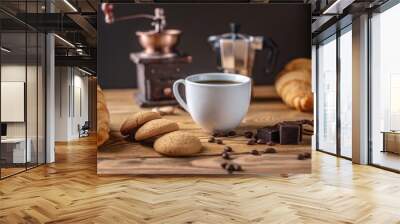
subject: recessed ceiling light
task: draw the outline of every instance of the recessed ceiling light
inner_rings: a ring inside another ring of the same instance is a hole
[[[68,7],[72,9],[74,12],[78,12],[78,10],[67,0],[63,0],[66,5],[68,5]]]
[[[73,48],[77,47],[76,46],[62,37],[57,34],[54,34],[54,36],[69,46]]]
[[[1,50],[2,51],[8,53],[12,52],[11,51],[10,49],[3,47],[0,48]]]

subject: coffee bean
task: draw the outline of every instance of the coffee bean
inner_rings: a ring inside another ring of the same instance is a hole
[[[219,144],[223,144],[223,141],[220,139],[216,139],[216,143]]]
[[[254,150],[251,151],[251,154],[254,155],[260,155],[259,151],[254,149]]]
[[[234,170],[235,172],[235,168],[234,164],[228,164],[225,169],[227,170],[229,174],[233,173]]]
[[[228,136],[235,136],[236,134],[236,132],[234,131],[229,131],[228,134]]]
[[[238,164],[234,163],[236,164],[233,164],[235,172],[236,171],[243,171],[242,167]]]
[[[220,137],[220,133],[216,132],[214,132],[213,135],[213,137]]]
[[[257,142],[253,139],[250,140],[246,143],[249,145],[255,145],[256,143]]]
[[[245,137],[248,138],[252,138],[253,134],[251,131],[246,131],[244,134]]]
[[[276,145],[271,141],[270,141],[266,143],[268,144],[266,145],[272,146]]]
[[[221,166],[224,170],[228,164],[228,163],[225,162],[221,164]]]
[[[266,144],[266,141],[263,139],[258,139],[257,142],[257,144]]]
[[[215,142],[215,137],[209,137],[208,142],[211,143]]]
[[[266,148],[264,151],[264,153],[276,153],[276,149],[274,148]]]
[[[308,159],[311,158],[311,153],[307,152],[305,152],[304,155],[304,157]]]
[[[297,159],[300,160],[304,160],[305,158],[306,157],[302,154],[298,154]]]
[[[225,152],[224,151],[221,155],[223,159],[228,160],[232,159],[231,158],[229,153]]]
[[[225,146],[224,149],[225,152],[232,152],[233,151],[231,147],[229,146]]]

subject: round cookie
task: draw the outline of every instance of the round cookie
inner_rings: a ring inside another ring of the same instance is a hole
[[[120,130],[121,134],[125,136],[130,134],[132,130],[139,128],[142,125],[149,121],[162,118],[160,114],[158,112],[148,111],[142,111],[137,113],[136,113],[127,117],[125,121],[121,124]]]
[[[138,129],[135,135],[135,139],[138,141],[144,140],[153,137],[167,133],[179,130],[179,127],[177,123],[166,119],[156,119],[150,121],[146,123]]]
[[[154,144],[154,149],[159,153],[168,156],[187,156],[195,154],[201,151],[202,145],[198,137],[192,135],[184,132],[179,131],[175,131],[164,135],[157,139]]]

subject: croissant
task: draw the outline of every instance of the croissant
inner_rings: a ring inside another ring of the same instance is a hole
[[[104,95],[100,87],[98,85],[97,88],[97,137],[97,146],[101,146],[102,145],[109,139],[110,125],[110,117],[109,112],[107,108]]]
[[[311,86],[311,60],[304,58],[298,58],[300,59],[295,59],[288,63],[284,68],[278,75],[275,82],[275,87],[279,96],[281,97],[285,104],[300,111],[307,112],[313,112],[313,96]]]

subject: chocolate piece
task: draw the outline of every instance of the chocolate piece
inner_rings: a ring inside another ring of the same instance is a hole
[[[307,152],[305,152],[304,155],[304,157],[308,159],[311,158],[311,153]]]
[[[257,142],[253,139],[250,139],[247,143],[247,145],[255,145],[256,143]]]
[[[299,142],[303,141],[302,140],[303,130],[303,122],[301,121],[286,121],[279,123],[279,128],[282,125],[298,125],[299,127],[300,132],[299,133]]]
[[[216,139],[216,143],[219,144],[223,144],[223,141],[220,139]]]
[[[274,148],[266,148],[264,151],[264,153],[276,153],[276,149]]]
[[[220,133],[216,132],[214,132],[213,135],[213,137],[220,137],[221,136]]]
[[[224,148],[224,152],[232,152],[233,151],[231,147],[229,146],[225,146]]]
[[[280,144],[299,144],[301,140],[301,125],[297,124],[287,123],[282,123],[279,125],[280,137]]]
[[[244,134],[245,137],[248,138],[252,138],[253,134],[251,131],[246,131]]]
[[[305,158],[306,157],[302,154],[298,154],[297,159],[300,160],[304,160]]]
[[[209,137],[208,142],[211,143],[215,142],[215,138],[213,137]]]
[[[257,130],[257,132],[256,136],[258,139],[262,139],[266,142],[279,142],[279,128],[276,126],[268,126]]]
[[[235,136],[236,134],[236,132],[234,131],[229,131],[228,134],[228,136]]]
[[[251,154],[254,155],[260,155],[259,151],[254,149],[254,150],[251,151]]]
[[[225,152],[224,151],[221,155],[223,159],[228,160],[232,159],[231,158],[229,153]]]

